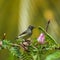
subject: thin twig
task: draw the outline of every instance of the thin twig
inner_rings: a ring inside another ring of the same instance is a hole
[[[48,26],[49,28],[50,19],[47,23],[46,28],[46,33],[48,30]]]

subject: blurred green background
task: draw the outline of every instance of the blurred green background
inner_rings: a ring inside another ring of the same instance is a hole
[[[12,41],[13,43],[15,38],[19,33],[21,33],[23,31],[31,24],[37,27],[41,25],[44,29],[45,29],[47,21],[50,20],[51,21],[48,31],[48,33],[52,35],[56,40],[56,41],[60,43],[60,32],[59,34],[60,30],[60,26],[59,28],[60,24],[60,0],[0,0],[0,40],[2,38],[4,31],[7,35],[6,39],[7,37],[7,39]],[[10,55],[11,54],[6,51],[8,50],[3,50],[1,51],[0,52],[0,60],[15,60],[15,58]],[[39,32],[37,28],[34,30],[34,32],[33,36],[36,37],[39,35]]]

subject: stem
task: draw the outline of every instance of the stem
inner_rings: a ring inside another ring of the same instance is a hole
[[[48,26],[49,28],[50,19],[47,23],[46,28],[46,33],[48,30]]]

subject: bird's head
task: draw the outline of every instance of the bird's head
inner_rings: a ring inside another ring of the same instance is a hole
[[[33,30],[35,27],[31,25],[29,25],[28,29],[29,29]]]

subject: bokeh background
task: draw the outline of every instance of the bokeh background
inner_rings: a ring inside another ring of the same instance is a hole
[[[42,26],[45,30],[47,22],[49,19],[50,21],[50,25],[49,26],[48,33],[52,35],[59,44],[60,42],[60,0],[0,0],[0,39],[2,39],[3,33],[6,33],[7,35],[6,39],[7,37],[7,39],[12,41],[13,43],[15,38],[19,33],[20,33],[26,29],[29,25],[33,25],[37,27],[40,26]],[[0,51],[0,60],[14,60],[16,59],[12,56],[11,55],[7,50],[4,50]],[[32,32],[34,32],[33,37],[37,37],[39,34],[39,32],[37,28]]]

